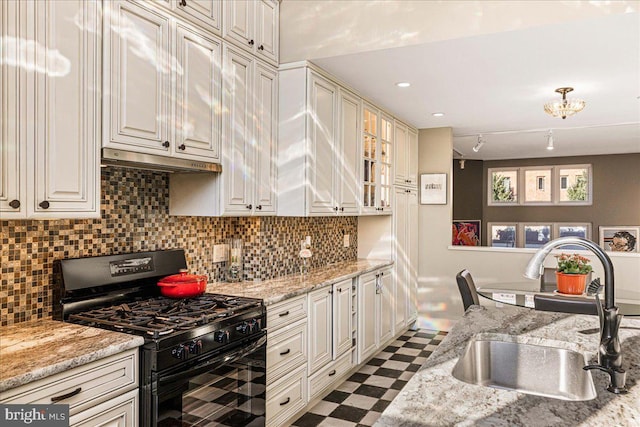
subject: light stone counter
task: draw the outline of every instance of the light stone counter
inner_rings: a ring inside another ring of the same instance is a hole
[[[598,371],[592,371],[597,397],[592,401],[573,402],[468,384],[457,380],[451,374],[453,367],[463,352],[469,339],[477,335],[520,342],[567,348],[586,354],[591,362],[595,362],[599,338],[599,333],[584,334],[577,332],[598,328],[597,316],[574,315],[536,311],[520,307],[489,308],[473,306],[457,324],[387,408],[377,422],[375,427],[440,426],[640,426],[640,319],[624,318],[619,336],[622,342],[623,366],[627,373],[628,395],[616,395],[606,391],[608,375]]]
[[[0,392],[103,358],[141,345],[145,342],[142,337],[129,335],[111,331],[51,320],[38,320],[0,328]]]
[[[261,298],[265,305],[270,305],[346,279],[352,278],[383,267],[394,264],[388,260],[380,260],[360,259],[355,261],[340,263],[312,270],[306,275],[297,274],[285,276],[274,279],[262,281],[248,281],[232,283],[220,282],[208,284],[206,292],[211,293],[216,293],[244,297]]]

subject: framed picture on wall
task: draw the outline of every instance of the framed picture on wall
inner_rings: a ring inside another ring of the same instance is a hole
[[[433,204],[447,204],[447,173],[434,173],[432,174],[420,174],[420,203],[424,205]]]
[[[454,220],[452,224],[452,245],[463,246],[481,246],[481,220]]]
[[[640,252],[640,244],[639,240],[640,232],[640,226],[600,226],[599,229],[600,239],[599,244],[605,251],[616,252]]]

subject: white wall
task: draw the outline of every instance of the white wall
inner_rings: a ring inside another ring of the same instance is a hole
[[[581,20],[638,9],[638,1],[595,2],[591,1],[542,1],[536,0],[502,1],[462,1],[458,0],[438,1],[410,0],[382,1],[360,0],[282,0],[280,7],[280,61],[284,63],[306,59],[315,59],[373,50],[404,46],[527,28],[577,20]]]
[[[420,205],[418,230],[420,238],[419,255],[419,326],[447,331],[464,312],[454,276],[465,267],[471,272],[478,286],[496,283],[524,282],[523,272],[535,250],[525,249],[467,248],[450,248],[452,209],[451,199],[452,189],[451,177],[452,157],[452,134],[450,128],[420,129],[419,138],[419,173],[448,172],[449,197],[447,205]],[[616,291],[626,290],[640,292],[640,254],[618,254],[610,253],[614,267]],[[595,277],[603,277],[602,266],[595,256],[591,256]],[[555,267],[555,259],[550,255],[544,264],[549,267]]]

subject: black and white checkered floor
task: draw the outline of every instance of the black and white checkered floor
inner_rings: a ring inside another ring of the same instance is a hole
[[[446,335],[446,332],[420,330],[416,331],[408,331],[376,355],[356,373],[351,376],[306,413],[294,422],[291,426],[302,427],[326,426],[331,427],[351,427],[372,426],[384,410]]]

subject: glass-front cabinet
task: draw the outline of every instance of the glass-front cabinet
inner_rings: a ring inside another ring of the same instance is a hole
[[[393,125],[393,118],[386,115],[370,104],[364,103],[363,113],[362,152],[363,167],[362,176],[362,214],[391,213],[391,163]]]

